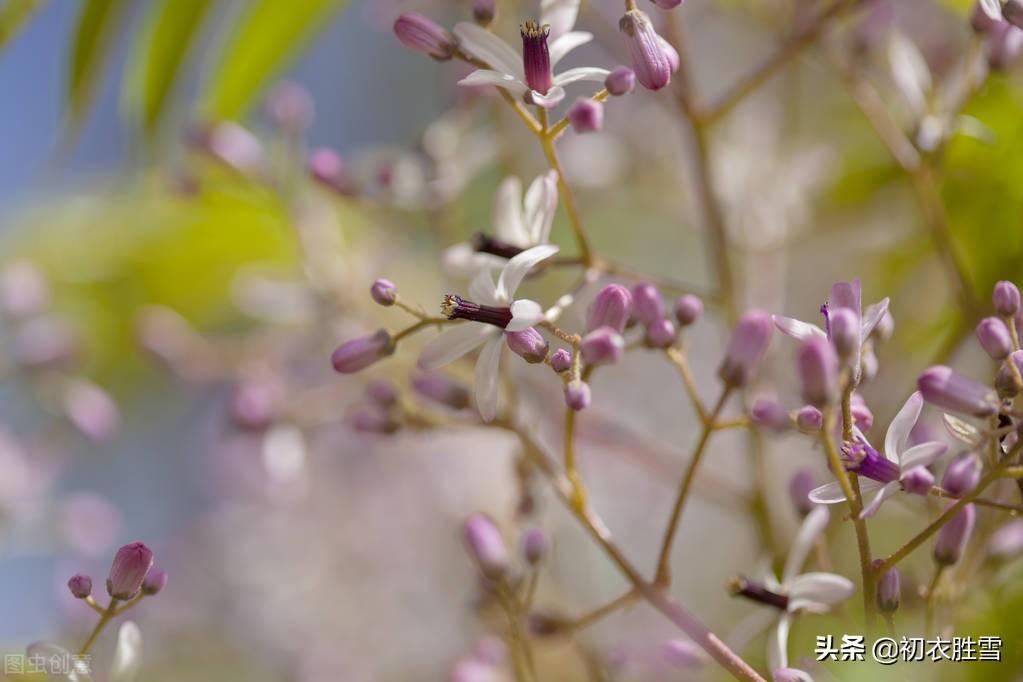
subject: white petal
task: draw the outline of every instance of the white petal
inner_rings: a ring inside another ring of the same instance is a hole
[[[591,41],[594,37],[591,33],[580,31],[571,31],[560,36],[550,41],[549,46],[549,50],[550,64],[552,68],[556,66],[559,61],[572,50]]]
[[[888,54],[892,77],[899,91],[905,99],[910,109],[910,113],[918,116],[925,111],[927,104],[927,96],[931,89],[932,82],[930,70],[926,60],[913,41],[899,31],[893,30],[889,33]]]
[[[526,299],[520,299],[512,302],[511,309],[513,317],[507,326],[506,330],[510,332],[517,332],[522,331],[535,325],[544,318],[544,312],[542,306],[538,303],[534,301]]]
[[[473,277],[483,269],[489,267],[496,270],[503,266],[507,259],[491,254],[476,252],[472,245],[467,242],[460,242],[444,250],[441,255],[441,266],[444,273],[453,278],[464,279]]]
[[[930,442],[922,443],[910,448],[902,453],[901,464],[901,468],[903,472],[907,472],[912,469],[919,466],[929,466],[947,451],[948,447],[946,443],[936,442]]]
[[[564,89],[557,85],[555,85],[548,90],[547,95],[534,90],[527,91],[524,98],[527,102],[546,109],[550,109],[556,106],[564,99],[565,95]]]
[[[540,25],[548,24],[551,28],[551,38],[554,39],[570,31],[576,23],[581,0],[541,0],[540,9]]]
[[[829,519],[829,513],[825,507],[819,506],[811,510],[801,525],[788,555],[782,576],[783,582],[787,582],[799,573],[817,538],[827,526]]]
[[[509,176],[502,181],[497,190],[495,196],[492,218],[495,236],[499,239],[515,246],[524,247],[530,246],[529,235],[524,225],[522,211],[522,188],[520,179],[515,176]]]
[[[493,274],[488,266],[478,271],[471,281],[468,288],[470,299],[477,303],[491,306],[503,304],[498,298],[496,287],[493,278]]]
[[[469,54],[487,63],[494,71],[513,76],[516,80],[524,81],[524,75],[522,57],[508,44],[491,32],[469,22],[459,22],[453,29],[454,34],[461,48]]]
[[[884,448],[884,454],[892,462],[900,465],[900,454],[905,447],[911,431],[919,417],[923,404],[923,400],[920,392],[914,392],[907,400],[897,414],[892,420],[886,433]]]
[[[499,329],[490,325],[472,322],[462,322],[443,332],[426,344],[418,359],[417,366],[423,370],[430,370],[435,369],[463,356],[482,344],[488,339],[499,333]]]
[[[785,613],[779,619],[776,625],[772,630],[768,637],[768,645],[767,652],[770,669],[773,670],[788,667],[787,645],[791,621],[791,614]]]
[[[558,196],[557,184],[558,174],[552,170],[536,178],[530,185],[525,196],[525,209],[524,226],[528,233],[531,245],[545,244],[548,240],[551,227],[556,212]]]
[[[898,482],[891,482],[881,487],[877,494],[869,504],[861,510],[860,518],[864,519],[872,517],[879,509],[883,502],[901,490],[900,489]]]
[[[496,293],[498,300],[510,301],[522,280],[535,265],[558,252],[559,247],[552,245],[540,245],[521,252],[509,260],[499,277]]]
[[[141,663],[141,656],[142,636],[139,628],[133,621],[126,621],[121,626],[118,632],[118,639],[109,677],[109,682],[133,682],[137,676]]]
[[[494,85],[505,89],[517,97],[521,97],[528,89],[523,82],[510,75],[501,73],[494,71],[481,69],[473,72],[458,82],[459,85],[468,86],[485,86]]]
[[[499,367],[501,354],[503,347],[503,335],[494,335],[485,344],[477,360],[475,371],[475,394],[478,411],[485,422],[491,422],[496,415],[499,393]]]
[[[817,504],[834,504],[847,501],[838,482],[831,482],[814,489],[808,495],[809,500]]]
[[[889,306],[889,300],[887,297],[868,307],[863,315],[861,323],[861,340],[866,340],[883,317],[887,311]]]
[[[819,336],[826,339],[826,333],[820,328],[815,325],[791,318],[778,315],[772,315],[775,326],[783,333],[797,340],[803,341],[814,336]]]
[[[817,612],[821,606],[830,606],[847,598],[854,593],[854,585],[850,580],[837,574],[818,572],[811,572],[797,576],[786,583],[787,591],[790,600],[789,611],[804,609]]]
[[[554,85],[561,86],[578,81],[589,81],[602,82],[607,78],[609,71],[605,69],[594,67],[580,67],[569,69],[553,77]]]

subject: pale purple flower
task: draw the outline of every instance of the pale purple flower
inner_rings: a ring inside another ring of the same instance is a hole
[[[923,399],[919,392],[914,392],[893,419],[886,433],[883,458],[858,431],[853,441],[843,444],[842,451],[843,462],[847,470],[859,474],[861,492],[864,496],[873,491],[877,493],[871,502],[865,506],[860,516],[865,519],[875,514],[883,502],[903,488],[902,480],[916,468],[929,466],[947,450],[947,444],[939,442],[926,442],[908,447],[909,435],[917,421],[923,406]],[[838,482],[832,482],[815,489],[810,495],[811,500],[819,504],[834,504],[847,501]]]
[[[553,69],[571,50],[592,40],[592,33],[571,31],[578,9],[578,1],[547,0],[541,4],[540,21],[523,23],[520,31],[523,45],[523,55],[492,33],[472,23],[462,22],[455,26],[454,33],[462,50],[489,65],[490,69],[479,69],[460,81],[460,85],[471,86],[493,85],[504,89],[517,98],[548,109],[555,106],[565,98],[564,86],[577,81],[603,82],[610,73],[605,68],[581,67],[554,74]]]
[[[453,56],[456,46],[454,38],[448,31],[430,19],[420,14],[409,12],[399,16],[393,26],[394,33],[400,42],[407,47],[439,61],[449,60]]]
[[[603,104],[587,97],[579,97],[568,110],[567,117],[576,133],[583,133],[599,131],[603,127],[604,115]]]
[[[120,548],[117,552],[113,561],[107,581],[107,590],[112,598],[122,600],[130,599],[138,593],[147,575],[153,564],[153,553],[146,545],[140,542],[135,542]]]
[[[999,406],[995,392],[990,388],[957,373],[949,367],[940,365],[930,367],[919,376],[917,382],[919,391],[925,400],[943,409],[976,417],[987,417],[997,413]]]
[[[514,299],[514,294],[521,282],[534,266],[558,252],[558,246],[544,245],[526,250],[507,261],[495,285],[490,269],[481,270],[469,285],[470,300],[451,295],[445,297],[443,310],[448,319],[463,319],[467,321],[443,332],[428,343],[418,359],[419,369],[430,370],[442,366],[482,346],[476,365],[475,390],[477,407],[484,421],[490,421],[496,416],[499,393],[499,366],[504,337],[507,332],[520,332],[530,328],[544,319],[543,310],[537,302],[526,299]]]

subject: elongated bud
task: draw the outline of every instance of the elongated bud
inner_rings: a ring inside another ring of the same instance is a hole
[[[799,409],[796,416],[796,425],[798,430],[804,433],[810,434],[819,432],[823,426],[823,415],[821,411],[814,406],[808,405]]]
[[[139,591],[153,563],[153,553],[146,545],[140,542],[136,542],[119,548],[114,558],[107,581],[107,589],[110,596],[115,599],[124,600],[133,598]]]
[[[146,595],[151,596],[158,594],[167,585],[168,575],[163,568],[155,567],[150,570],[142,584],[141,589],[142,593]]]
[[[673,45],[670,44],[667,40],[660,36],[658,36],[659,45],[665,56],[668,61],[669,67],[672,74],[676,73],[679,69],[681,65],[680,55]]]
[[[675,305],[675,312],[676,318],[682,327],[688,326],[696,322],[702,314],[703,310],[703,304],[701,299],[697,296],[689,294],[683,296],[676,300]]]
[[[587,333],[601,327],[609,327],[619,333],[623,332],[632,314],[633,297],[630,291],[624,286],[617,284],[608,284],[598,293],[588,309],[586,327]]]
[[[542,362],[546,359],[549,346],[547,340],[535,328],[531,327],[519,332],[506,332],[505,337],[507,345],[510,349],[529,363],[533,364]]]
[[[668,55],[663,50],[660,37],[656,32],[648,16],[637,8],[626,12],[619,22],[620,31],[626,36],[627,47],[636,76],[641,85],[651,90],[658,90],[669,84],[672,71]]]
[[[752,379],[770,341],[773,325],[771,316],[761,311],[750,311],[741,317],[731,335],[722,364],[719,370],[719,377],[728,385],[735,388],[745,387]]]
[[[471,395],[468,388],[440,374],[424,374],[413,379],[412,385],[414,390],[421,396],[438,404],[457,410],[465,409],[470,405]]]
[[[396,36],[403,45],[440,61],[448,60],[452,57],[456,47],[455,39],[447,30],[423,15],[416,13],[404,13],[398,17],[393,28]]]
[[[475,22],[484,27],[489,26],[493,21],[497,13],[496,0],[473,0],[472,7],[472,12]]]
[[[616,331],[609,327],[600,327],[584,336],[580,345],[580,349],[583,360],[589,365],[610,364],[618,363],[624,353],[625,343],[623,337]]]
[[[896,567],[892,567],[881,575],[878,581],[877,590],[877,605],[879,610],[883,613],[893,613],[899,608],[901,587],[901,580],[899,571]]]
[[[335,192],[343,194],[348,190],[344,162],[340,155],[330,148],[320,147],[310,153],[308,163],[308,170],[313,179]]]
[[[769,398],[757,398],[753,404],[750,413],[751,420],[758,425],[779,432],[788,430],[793,427],[792,419],[785,407],[777,400]]]
[[[651,283],[637,283],[632,289],[633,305],[633,317],[644,324],[649,325],[665,317],[665,306],[659,290]]]
[[[837,397],[839,363],[833,346],[824,338],[816,336],[805,340],[799,352],[797,362],[803,397],[808,403],[818,407],[823,407],[834,403]]]
[[[1012,351],[1012,343],[1009,331],[1003,320],[997,317],[988,317],[979,322],[975,331],[978,341],[988,355],[995,360],[1004,360]]]
[[[576,133],[584,133],[598,131],[602,128],[604,119],[604,111],[603,104],[587,97],[579,97],[567,111],[567,117]]]
[[[523,556],[530,565],[536,565],[544,558],[549,549],[549,541],[546,535],[542,530],[534,528],[527,531],[523,537],[522,546]]]
[[[987,387],[957,373],[949,367],[940,365],[930,367],[918,377],[917,384],[922,396],[926,401],[946,410],[977,417],[986,417],[997,413],[999,405],[993,391]]]
[[[972,503],[966,505],[947,523],[940,530],[935,545],[933,554],[935,562],[941,565],[952,565],[958,561],[970,538],[975,524],[976,510]]]
[[[335,371],[345,374],[354,373],[362,370],[394,352],[395,346],[389,333],[382,329],[372,334],[349,341],[338,347],[331,356],[331,361]]]
[[[859,316],[851,309],[843,307],[831,312],[829,316],[829,324],[831,339],[839,356],[844,359],[850,358],[857,350],[859,346],[860,324]]]
[[[999,559],[1008,559],[1016,557],[1023,552],[1023,520],[1018,519],[1009,522],[993,533],[988,540],[987,549],[990,555]]]
[[[999,316],[1006,318],[1014,317],[1020,311],[1021,295],[1020,291],[1016,285],[1007,281],[999,281],[995,286],[993,292],[993,306]]]
[[[633,70],[625,66],[618,66],[610,72],[605,81],[605,87],[610,95],[615,96],[623,96],[629,94],[635,90],[636,76]]]
[[[477,565],[484,576],[492,580],[502,579],[509,567],[509,558],[506,546],[499,530],[489,518],[483,514],[478,513],[471,516],[465,523],[463,527],[463,538],[471,557]]]
[[[903,488],[907,493],[921,495],[928,495],[934,486],[935,480],[934,475],[925,466],[917,466],[904,473],[901,478],[900,482]]]
[[[941,481],[941,487],[952,496],[960,497],[977,486],[981,475],[981,462],[975,454],[967,453],[952,460],[947,467]]]
[[[67,584],[70,591],[73,596],[78,599],[84,599],[90,596],[92,591],[92,580],[89,576],[81,574],[76,574],[70,578]]]
[[[551,366],[554,371],[560,374],[570,369],[572,360],[571,353],[565,349],[559,349],[551,355]]]
[[[588,407],[591,401],[591,391],[589,385],[585,382],[581,380],[572,380],[565,385],[564,393],[566,405],[574,411],[580,411]]]
[[[809,498],[810,492],[817,487],[816,480],[812,472],[807,469],[800,469],[791,477],[789,485],[789,492],[790,498],[797,512],[802,516],[808,515],[815,505]]]
[[[384,279],[377,279],[372,285],[370,291],[372,299],[378,304],[385,307],[393,305],[397,299],[398,295],[398,291],[396,285],[391,281]]]
[[[648,345],[654,348],[667,348],[674,344],[677,336],[677,331],[673,322],[667,318],[662,318],[650,324],[646,327],[645,341]]]

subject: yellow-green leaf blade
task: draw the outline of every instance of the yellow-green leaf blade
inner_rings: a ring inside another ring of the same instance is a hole
[[[78,17],[72,49],[67,89],[67,123],[66,134],[69,141],[76,136],[90,107],[100,80],[100,75],[117,28],[124,16],[127,5],[126,0],[85,0]]]

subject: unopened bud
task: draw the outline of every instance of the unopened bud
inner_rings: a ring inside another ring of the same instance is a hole
[[[674,324],[669,318],[662,318],[648,325],[646,329],[645,340],[648,345],[655,348],[667,348],[676,342],[677,331]]]
[[[1007,318],[1013,317],[1020,311],[1021,295],[1020,291],[1016,285],[1007,281],[999,281],[995,286],[993,292],[993,305],[998,315]]]
[[[813,473],[806,469],[800,469],[791,477],[789,485],[789,492],[790,498],[797,512],[802,516],[807,515],[814,508],[814,504],[809,498],[810,492],[817,487],[816,481]]]
[[[542,334],[531,327],[522,331],[505,333],[506,343],[511,350],[531,364],[543,362],[546,358],[549,346]]]
[[[523,538],[522,546],[523,556],[530,565],[536,565],[542,560],[549,550],[549,541],[546,534],[542,530],[533,528],[527,531]]]
[[[623,337],[616,331],[609,327],[600,327],[585,335],[580,344],[580,351],[583,359],[588,365],[611,364],[617,363],[621,358],[624,352],[625,344]]]
[[[371,286],[370,291],[373,301],[382,306],[391,306],[396,302],[398,295],[398,291],[396,285],[391,281],[384,279],[377,279]]]
[[[122,600],[132,599],[139,592],[148,573],[153,564],[153,553],[146,545],[140,542],[136,542],[119,548],[114,558],[107,581],[107,589],[110,596],[115,599]]]
[[[675,312],[676,318],[681,326],[688,326],[696,322],[703,312],[703,304],[700,298],[691,294],[680,297],[675,304]]]
[[[552,369],[559,374],[569,370],[572,362],[572,357],[570,352],[565,349],[559,349],[551,355],[550,361]]]
[[[567,111],[567,117],[576,133],[583,133],[599,131],[603,127],[604,113],[603,104],[592,99],[580,96]]]
[[[658,90],[666,86],[670,81],[672,70],[669,58],[661,46],[661,38],[656,32],[648,16],[637,8],[626,12],[619,22],[620,31],[626,36],[627,47],[637,79],[645,87],[651,90]]]
[[[881,575],[878,581],[877,590],[877,605],[879,610],[883,613],[893,613],[899,608],[901,587],[901,583],[899,571],[896,567],[892,567]]]
[[[823,415],[821,411],[814,406],[808,405],[799,409],[796,416],[796,425],[798,430],[807,434],[817,433],[823,428]]]
[[[331,361],[335,371],[345,374],[354,373],[362,370],[394,352],[395,345],[389,333],[382,329],[372,334],[349,341],[338,347],[331,356]]]
[[[777,400],[769,398],[758,398],[753,404],[750,413],[751,420],[758,425],[779,432],[792,428],[792,419],[785,407]]]
[[[998,411],[999,405],[993,391],[987,387],[957,373],[949,367],[939,365],[930,367],[919,376],[917,382],[921,394],[926,401],[946,410],[977,417],[985,417],[993,415]]]
[[[591,401],[591,391],[589,386],[586,382],[579,380],[574,380],[567,383],[564,390],[566,405],[574,411],[580,411],[588,407]]]
[[[412,385],[414,390],[421,396],[438,404],[457,410],[465,409],[470,405],[471,395],[468,388],[440,374],[424,374],[413,379]]]
[[[972,453],[967,453],[952,460],[948,465],[942,478],[941,486],[946,492],[955,497],[960,497],[976,487],[979,482],[981,474],[981,463],[978,457]]]
[[[636,77],[633,70],[625,66],[619,66],[612,70],[605,80],[605,87],[610,95],[615,96],[622,96],[631,93],[635,89]]]
[[[70,578],[67,584],[70,591],[73,596],[78,599],[84,599],[90,596],[92,591],[92,580],[89,576],[81,574],[76,574]]]
[[[770,341],[773,325],[771,316],[761,311],[751,311],[741,317],[732,332],[718,376],[728,385],[735,388],[742,388],[750,383]]]
[[[463,538],[470,554],[484,576],[492,580],[497,580],[503,577],[508,570],[509,558],[506,546],[500,532],[494,523],[484,514],[478,513],[471,516],[465,523],[463,527]]]
[[[917,466],[904,473],[901,478],[900,482],[903,488],[907,493],[921,495],[928,495],[934,486],[935,479],[933,474],[925,466]]]
[[[798,355],[797,363],[803,398],[809,403],[819,408],[833,403],[837,400],[839,363],[833,346],[825,338],[814,336],[804,341]]]
[[[1004,321],[997,317],[987,317],[979,322],[975,331],[978,341],[988,355],[995,360],[1003,360],[1013,351],[1010,333]]]
[[[851,309],[842,307],[830,313],[829,320],[831,339],[839,356],[844,359],[850,358],[859,349],[860,323],[859,316]]]
[[[586,326],[586,331],[590,332],[600,327],[609,327],[621,334],[623,332],[632,314],[633,297],[630,291],[624,286],[617,284],[609,284],[602,289],[588,308]]]
[[[933,554],[935,562],[946,566],[954,564],[958,561],[970,538],[975,524],[976,510],[972,503],[966,505],[947,523],[939,531]]]
[[[632,289],[633,307],[633,317],[644,324],[649,325],[665,317],[665,306],[660,292],[654,284],[644,282],[635,285]]]
[[[398,17],[393,28],[395,34],[401,43],[414,50],[427,55],[439,61],[450,60],[456,48],[455,38],[445,29],[435,22],[424,16],[416,13],[404,13]]]
[[[473,0],[472,7],[472,12],[474,20],[480,25],[485,27],[490,25],[493,21],[496,15],[497,9],[495,0]]]
[[[152,596],[158,594],[167,585],[168,575],[164,569],[158,567],[154,567],[149,572],[143,582],[141,589],[142,593],[148,596]]]

